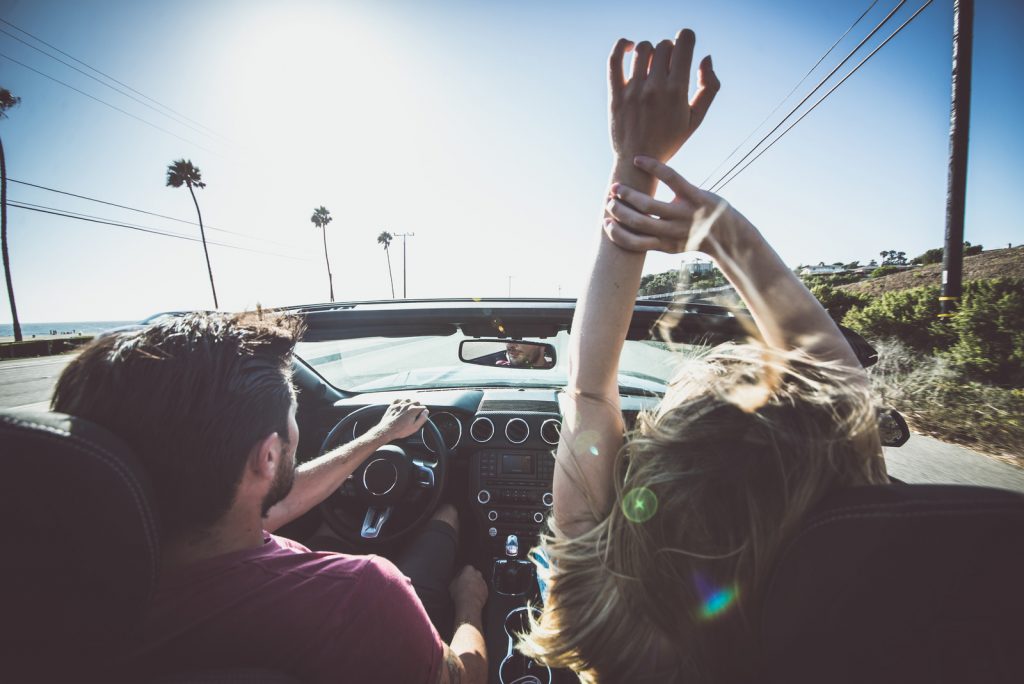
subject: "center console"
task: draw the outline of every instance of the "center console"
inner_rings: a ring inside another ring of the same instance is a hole
[[[535,566],[526,556],[537,543],[554,501],[552,487],[555,465],[553,451],[558,443],[561,425],[557,402],[551,401],[521,401],[515,392],[492,392],[485,397],[469,430],[470,443],[476,449],[470,453],[469,471],[470,507],[478,529],[483,531],[483,549],[491,567],[483,573],[490,586],[484,619],[490,666],[489,682],[500,684],[556,684],[579,681],[570,671],[555,671],[520,654],[515,648],[518,636],[528,630],[530,610],[536,611],[541,601]]]
[[[488,537],[486,545],[495,557],[502,556],[504,540],[514,533],[524,546],[535,544],[553,502],[551,487],[554,470],[554,460],[549,451],[505,449],[488,449],[475,453],[471,469],[471,490],[475,492],[474,508]]]

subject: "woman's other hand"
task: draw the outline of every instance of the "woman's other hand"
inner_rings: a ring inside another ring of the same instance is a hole
[[[688,251],[710,251],[707,239],[712,228],[716,225],[716,238],[721,238],[721,224],[733,218],[734,211],[723,198],[693,186],[672,168],[649,157],[639,156],[633,161],[637,167],[665,183],[676,195],[670,203],[653,199],[650,195],[620,183],[612,184],[606,210],[605,231],[611,241],[623,249],[640,252],[659,251],[673,254]]]

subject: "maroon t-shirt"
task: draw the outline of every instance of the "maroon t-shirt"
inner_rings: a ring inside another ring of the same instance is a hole
[[[313,552],[294,541],[266,534],[263,546],[214,557],[164,575],[142,631],[142,644],[135,659],[146,671],[164,673],[223,667],[258,667],[288,672],[305,682],[424,682],[432,684],[438,679],[444,646],[408,579],[388,560],[374,556],[351,556],[327,552]]]

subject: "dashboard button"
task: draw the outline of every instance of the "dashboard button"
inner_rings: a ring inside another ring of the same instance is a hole
[[[537,524],[543,523],[544,519],[544,517],[542,513],[538,511],[534,513],[533,518],[534,522],[539,523]]]
[[[542,502],[544,505],[549,507],[553,505],[553,494],[550,492],[545,492],[542,496]]]
[[[493,522],[497,520],[498,518],[498,514],[496,510],[490,510],[487,515],[488,519],[488,520]]]
[[[480,504],[485,504],[489,503],[491,499],[491,495],[489,491],[485,489],[481,489],[477,495],[477,499]]]

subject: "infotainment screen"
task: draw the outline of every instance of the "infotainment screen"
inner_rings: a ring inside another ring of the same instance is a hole
[[[512,474],[516,475],[525,474],[532,474],[533,470],[533,454],[502,454],[502,474]]]

